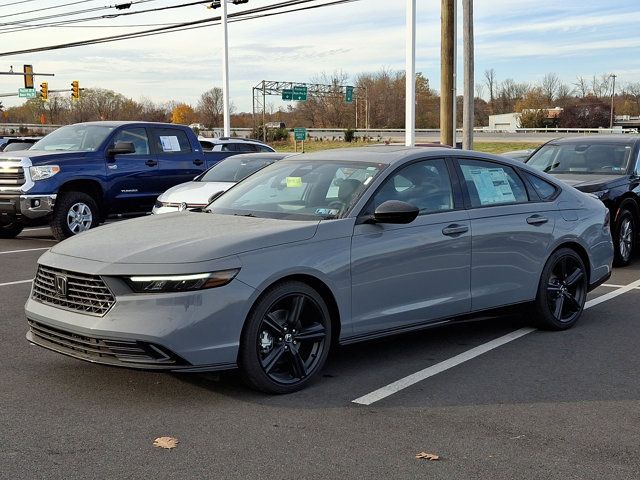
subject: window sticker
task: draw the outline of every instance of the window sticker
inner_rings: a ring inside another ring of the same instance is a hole
[[[501,168],[480,168],[463,166],[465,177],[472,180],[477,190],[481,205],[487,205],[503,203],[515,203],[516,199],[510,184],[507,173]]]
[[[300,177],[286,177],[286,185],[289,189],[290,188],[302,187],[302,178]]]
[[[177,136],[161,136],[159,137],[161,144],[162,148],[164,152],[177,152],[181,151],[181,150]]]
[[[339,213],[338,209],[323,208],[319,208],[315,210],[316,215],[329,216],[335,216]]]

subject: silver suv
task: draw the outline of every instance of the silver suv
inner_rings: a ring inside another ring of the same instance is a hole
[[[198,139],[204,151],[227,152],[247,153],[254,152],[275,152],[274,149],[266,144],[256,140],[248,139],[237,137],[228,137],[210,138],[199,136]]]

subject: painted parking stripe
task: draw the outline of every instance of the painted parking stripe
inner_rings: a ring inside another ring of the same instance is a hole
[[[0,255],[10,254],[26,252],[32,251],[47,250],[48,250],[52,247],[44,247],[40,248],[36,248],[26,249],[7,251],[0,251]]]
[[[32,228],[26,228],[21,231],[25,232],[30,231],[47,230],[50,230],[50,227],[36,227]]]
[[[5,286],[15,285],[19,284],[30,283],[34,280],[32,279],[27,279],[29,280],[14,281],[12,282],[0,283],[0,287]]]
[[[533,328],[521,328],[505,335],[422,370],[398,380],[392,383],[356,399],[351,402],[363,405],[370,405],[419,382],[463,363],[485,353],[524,336],[538,329]],[[616,297],[636,288],[640,287],[640,279],[601,296],[595,298],[586,302],[584,308],[587,309]]]

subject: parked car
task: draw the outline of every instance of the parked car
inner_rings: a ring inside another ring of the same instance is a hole
[[[266,144],[257,140],[241,138],[239,137],[226,137],[210,138],[200,136],[198,138],[203,149],[207,152],[230,152],[239,153],[262,152],[276,152],[273,148]]]
[[[82,123],[59,128],[33,145],[29,150],[0,154],[0,238],[16,237],[25,225],[49,223],[56,239],[63,239],[96,226],[110,214],[150,213],[158,195],[175,185],[192,179],[222,159],[237,152],[204,152],[194,132],[186,126],[170,124],[142,122],[112,122]]]
[[[587,293],[610,277],[613,252],[607,209],[598,201],[524,164],[496,156],[450,149],[368,147],[325,151],[282,159],[243,180],[199,213],[186,211],[117,222],[59,243],[41,257],[26,310],[29,342],[67,355],[92,362],[136,368],[189,372],[220,370],[238,367],[249,386],[273,393],[293,392],[305,386],[320,372],[331,347],[489,315],[517,305],[528,305],[529,316],[544,328],[563,331],[580,319]]]
[[[11,152],[16,151],[27,150],[38,141],[43,137],[14,137],[12,138],[8,138],[0,148],[0,152]]]
[[[252,153],[234,155],[217,164],[190,182],[183,183],[171,188],[159,196],[153,208],[153,214],[160,214],[174,212],[180,210],[205,207],[216,196],[227,190],[237,183],[260,169],[293,154],[281,153]]]
[[[545,144],[535,152],[526,163],[532,167],[550,174],[584,192],[590,193],[601,199],[610,211],[612,222],[612,231],[615,248],[615,265],[620,266],[628,265],[633,257],[638,245],[638,228],[640,224],[640,166],[638,162],[640,151],[640,137],[623,135],[598,135],[596,136],[572,137],[553,140]]]
[[[505,157],[525,162],[529,157],[536,149],[523,149],[521,150],[517,150],[509,151],[501,153]]]

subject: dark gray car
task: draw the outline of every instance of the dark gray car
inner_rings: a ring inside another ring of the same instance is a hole
[[[573,326],[581,315],[587,292],[610,277],[613,254],[608,212],[601,202],[519,162],[499,157],[449,149],[422,149],[391,146],[318,152],[281,160],[238,183],[200,213],[183,212],[126,221],[97,228],[62,242],[40,257],[36,278],[26,308],[31,342],[67,355],[98,363],[139,368],[195,372],[239,367],[248,384],[263,391],[285,393],[304,387],[321,369],[332,346],[459,321],[480,313],[486,315],[505,305],[532,305],[532,318],[544,328],[563,329]]]

